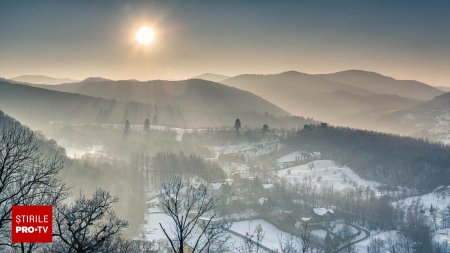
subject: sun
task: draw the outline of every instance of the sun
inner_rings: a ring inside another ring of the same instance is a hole
[[[155,34],[154,30],[150,27],[146,26],[141,26],[137,31],[135,37],[138,43],[145,45],[147,45],[151,43],[154,39],[155,38]]]

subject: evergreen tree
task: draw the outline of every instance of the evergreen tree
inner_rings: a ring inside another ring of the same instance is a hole
[[[147,117],[144,122],[144,131],[149,131],[150,129],[150,121]]]

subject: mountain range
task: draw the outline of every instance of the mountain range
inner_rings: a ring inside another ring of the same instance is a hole
[[[220,82],[229,78],[231,77],[229,76],[228,76],[220,74],[209,73],[205,73],[194,77],[193,79],[201,79],[209,81],[218,82]]]
[[[79,82],[78,80],[67,78],[58,78],[41,75],[22,75],[9,79],[18,82],[34,84],[40,84],[55,85],[59,84],[68,83]]]
[[[139,124],[143,119],[157,117],[161,124],[195,127],[231,125],[235,118],[242,118],[246,125],[258,125],[267,123],[273,126],[295,126],[296,122],[291,116],[295,115],[307,117],[339,125],[419,136],[440,140],[450,139],[450,95],[435,87],[413,80],[398,80],[373,72],[357,70],[350,70],[328,74],[309,74],[293,71],[267,75],[247,74],[231,77],[209,73],[200,75],[195,79],[176,81],[155,80],[151,81],[123,80],[116,81],[97,77],[88,78],[80,82],[68,83],[57,85],[31,84],[25,85],[4,80],[0,81],[0,107],[19,112],[24,115],[39,115],[47,120],[70,120],[80,122],[123,122],[126,118]],[[26,105],[28,101],[33,101],[33,106]],[[219,81],[210,81],[204,79],[211,79]]]
[[[424,102],[414,107],[388,114],[382,117],[377,126],[385,131],[394,132],[427,138],[445,143],[450,145],[450,93],[446,93],[436,97],[429,101]]]
[[[261,126],[266,123],[275,126],[282,126],[286,123],[293,127],[298,127],[298,119],[290,117],[289,113],[251,93],[219,84],[197,79],[182,81],[156,81],[148,82],[126,81],[111,81],[100,79],[90,79],[78,83],[59,85],[26,85],[9,82],[4,80],[0,81],[0,108],[7,113],[28,124],[47,124],[51,122],[90,123],[123,123],[127,119],[133,124],[142,124],[145,118],[152,119],[154,124],[161,124],[185,127],[194,127],[233,126],[235,118],[242,118],[243,124],[251,126]],[[279,120],[283,117],[287,120]]]
[[[356,70],[351,70],[329,74],[315,75],[292,71],[269,75],[241,75],[226,79],[222,83],[245,90],[249,91],[266,99],[293,114],[313,117],[317,119],[336,124],[364,128],[371,128],[372,124],[381,116],[390,112],[409,108],[417,105],[422,101],[444,93],[440,90],[429,85],[414,81],[397,80],[371,72]]]

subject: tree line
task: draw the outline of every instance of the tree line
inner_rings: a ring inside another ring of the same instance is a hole
[[[323,124],[321,125],[305,125],[303,129],[289,135],[285,141],[297,148],[322,152],[322,158],[335,160],[339,163],[350,167],[363,178],[397,186],[404,186],[422,189],[432,189],[438,186],[448,184],[450,177],[450,146],[434,142],[424,139],[420,139],[357,129],[330,126]]]

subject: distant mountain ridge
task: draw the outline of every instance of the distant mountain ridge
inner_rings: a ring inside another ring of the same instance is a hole
[[[201,79],[209,81],[218,82],[220,82],[226,79],[230,78],[230,76],[223,75],[219,74],[209,73],[205,73],[198,76],[193,77],[193,79]]]
[[[60,91],[110,99],[115,99],[123,101],[135,101],[143,103],[165,105],[177,106],[186,111],[203,111],[208,110],[237,112],[240,111],[253,111],[257,113],[266,113],[285,116],[289,115],[289,113],[257,96],[249,92],[226,86],[222,84],[199,79],[192,79],[180,81],[170,81],[158,80],[142,82],[126,80],[120,80],[116,81],[101,79],[91,79],[76,83],[66,84],[54,86],[39,86],[45,88]]]
[[[241,75],[224,80],[222,83],[251,92],[262,97],[295,115],[311,116],[317,119],[340,125],[364,128],[371,128],[374,122],[381,116],[387,113],[412,107],[420,103],[419,96],[409,96],[410,90],[404,97],[393,92],[388,94],[376,92],[377,88],[370,88],[374,83],[373,79],[377,74],[371,72],[355,71],[362,84],[366,75],[370,85],[363,84],[359,85],[357,81],[352,80],[347,83],[341,77],[341,71],[336,74],[318,75],[307,74],[295,71],[288,71],[277,74],[261,75],[249,74]],[[434,94],[442,94],[443,92],[430,86],[418,84],[420,89],[430,90],[428,97],[432,98]],[[379,75],[381,83],[389,79],[387,86],[395,85],[395,80]],[[345,73],[344,77],[348,77],[353,71]],[[416,87],[416,82],[410,86]],[[409,84],[402,83],[402,87]]]
[[[446,86],[437,86],[435,87],[441,90],[446,92],[450,92],[450,87]]]
[[[259,124],[264,121],[273,125],[277,124],[273,117],[264,119],[259,115],[273,115],[277,117],[290,117],[290,114],[308,117],[338,125],[416,135],[418,130],[412,126],[402,126],[393,120],[387,120],[391,115],[430,104],[426,100],[441,95],[445,92],[422,82],[399,80],[373,72],[358,70],[350,70],[328,74],[309,74],[293,71],[265,75],[251,74],[240,75],[217,82],[200,79],[193,79],[176,81],[156,80],[149,81],[127,80],[111,80],[99,77],[91,77],[80,82],[57,85],[46,85],[36,84],[32,86],[60,92],[77,94],[87,96],[92,99],[102,99],[123,104],[123,114],[132,109],[125,109],[132,105],[136,108],[134,117],[138,122],[143,118],[136,112],[144,108],[150,114],[172,115],[164,119],[165,123],[181,126],[203,126],[227,124],[235,118],[245,116],[252,123]],[[225,76],[213,74],[206,74],[198,77],[217,76],[221,78]],[[112,118],[119,120],[118,113]],[[384,125],[379,122],[390,122]],[[401,127],[406,129],[401,133]]]
[[[19,82],[35,84],[40,84],[55,85],[59,84],[68,83],[78,82],[78,80],[67,78],[57,78],[41,75],[22,75],[9,79],[11,80]]]
[[[232,126],[236,118],[241,118],[244,125],[259,127],[266,123],[272,126],[284,126],[297,127],[299,121],[284,110],[250,93],[216,83],[197,79],[176,82],[166,81],[143,82],[129,81],[105,81],[87,82],[59,85],[24,85],[0,80],[0,109],[28,124],[38,123],[46,125],[50,122],[95,123],[124,123],[127,119],[133,124],[140,124],[147,118],[151,119],[153,124],[160,124],[184,127],[209,127]]]
[[[381,94],[390,94],[421,100],[429,100],[436,96],[443,94],[444,92],[433,86],[413,80],[398,80],[391,77],[385,76],[378,73],[360,70],[349,70],[328,74],[324,74],[316,75],[324,78],[342,83],[365,89],[369,91]]]
[[[450,92],[436,97],[429,101],[424,102],[414,107],[407,109],[390,113],[383,117],[378,124],[380,129],[384,128],[384,130],[394,132],[401,132],[406,134],[428,138],[448,144],[450,144]]]

